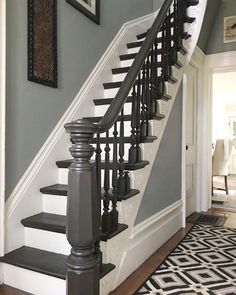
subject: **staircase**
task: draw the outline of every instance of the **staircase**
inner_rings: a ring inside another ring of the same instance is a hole
[[[157,149],[183,73],[183,68],[187,61],[188,51],[184,44],[192,37],[185,29],[186,24],[195,25],[195,16],[188,15],[189,7],[199,7],[199,0],[166,0],[151,29],[138,35],[137,39],[127,44],[128,53],[119,55],[120,66],[112,69],[112,82],[103,83],[104,97],[94,98],[95,116],[85,118],[66,124],[66,130],[71,136],[72,146],[70,150],[73,159],[64,159],[56,161],[59,183],[40,188],[43,201],[43,212],[22,219],[21,223],[24,227],[25,245],[3,256],[5,284],[39,295],[59,295],[70,294],[98,294],[100,278],[100,294],[108,294],[114,287],[113,281],[117,281],[117,270],[123,253],[130,234],[145,187],[140,188],[140,178],[152,161],[148,159],[148,148]],[[136,204],[134,216],[129,218],[125,214],[124,209],[129,200],[134,200]],[[124,248],[117,249],[114,259],[109,259],[113,244],[120,239]],[[73,250],[70,255],[71,245]]]

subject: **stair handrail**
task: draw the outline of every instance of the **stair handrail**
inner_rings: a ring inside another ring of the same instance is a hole
[[[138,75],[155,39],[161,28],[166,17],[166,15],[170,7],[174,0],[165,0],[158,14],[143,43],[139,51],[124,80],[115,97],[112,101],[103,118],[97,123],[98,127],[98,131],[97,132],[101,133],[105,132],[111,128],[117,119],[132,87]]]
[[[175,17],[179,20],[174,23],[180,36],[182,34],[181,25],[178,21],[183,18],[182,8],[186,0],[165,0],[159,12],[121,86],[111,103],[103,118],[97,124],[87,119],[81,119],[65,124],[66,132],[70,133],[72,145],[70,150],[73,160],[69,168],[68,187],[67,220],[67,238],[72,248],[67,263],[67,295],[83,295],[86,289],[86,294],[93,295],[99,295],[99,280],[101,268],[102,255],[99,247],[100,233],[100,228],[109,234],[108,225],[110,229],[118,226],[118,213],[116,209],[117,196],[129,192],[130,184],[129,176],[125,170],[124,159],[124,123],[125,117],[123,108],[129,94],[133,87],[132,113],[131,124],[131,146],[129,152],[129,162],[141,162],[140,138],[148,136],[149,120],[155,117],[157,110],[156,100],[160,98],[164,92],[166,78],[171,77],[172,58],[171,53],[171,4],[173,3],[176,8],[179,4],[180,9],[175,11]],[[113,164],[113,173],[119,168],[119,175],[117,180],[117,174],[113,175],[114,184],[113,189],[112,211],[110,215],[110,179],[109,175],[110,163],[110,148],[108,143],[104,149],[106,153],[104,175],[103,215],[101,221],[101,157],[100,134],[106,132],[106,138],[109,139],[109,130],[114,125],[113,133],[114,149],[117,153],[117,145],[119,141],[119,161]],[[157,36],[162,30],[162,56],[161,65],[162,73],[159,80],[158,76],[158,69],[153,66],[158,64],[158,52]],[[90,143],[96,133],[98,141],[96,150]],[[117,120],[120,120],[120,139],[117,138]],[[93,155],[96,151],[96,167],[90,160]],[[178,49],[182,45],[176,41]],[[111,215],[113,219],[106,224]],[[149,73],[152,68],[154,75]],[[136,117],[135,109],[139,110]],[[173,59],[176,60],[176,51]],[[152,54],[153,49],[156,55]],[[147,93],[143,94],[146,89]]]

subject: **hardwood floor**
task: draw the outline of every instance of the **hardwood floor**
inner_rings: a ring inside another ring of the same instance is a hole
[[[30,295],[30,293],[28,293],[18,290],[14,288],[9,287],[4,285],[0,286],[0,295]]]
[[[186,228],[179,231],[168,241],[159,249],[147,260],[132,274],[115,290],[110,293],[110,295],[133,295],[134,293],[140,286],[148,277],[163,261],[168,255],[178,244],[184,237],[192,227],[193,225],[191,218],[187,219],[187,224]],[[227,220],[225,224],[226,227],[236,228],[236,214],[222,209],[211,209],[206,213],[221,216],[226,216]],[[29,293],[26,293],[7,286],[0,286],[0,295],[29,295]]]

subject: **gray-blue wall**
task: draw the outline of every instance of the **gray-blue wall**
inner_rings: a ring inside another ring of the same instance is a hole
[[[223,1],[217,0],[208,0],[208,4],[201,32],[198,43],[198,46],[207,54],[212,54],[224,52],[232,51],[236,50],[236,42],[230,43],[223,43],[224,25],[224,17],[236,15],[236,1],[234,0]]]
[[[155,161],[151,173],[141,204],[135,223],[136,224],[141,222],[170,205],[181,198],[181,170],[182,128],[182,87],[181,85],[175,101],[168,121],[163,135]]]
[[[208,0],[208,1],[205,14],[203,23],[197,45],[205,52],[206,52],[206,48],[208,43],[209,37],[213,28],[215,20],[216,20],[216,16],[220,7],[222,1],[220,0]]]
[[[101,25],[98,26],[71,6],[64,0],[58,0],[58,53],[59,75],[59,88],[55,89],[43,86],[27,81],[27,0],[7,0],[7,95],[6,158],[6,196],[7,198],[15,186],[67,108],[105,50],[124,22],[152,12],[153,8],[153,0],[101,0]]]
[[[225,52],[232,51],[236,50],[236,42],[230,43],[223,43],[223,39],[224,17],[236,15],[236,1],[234,0],[230,0],[228,1],[223,1],[220,6],[220,10],[219,8],[218,13],[216,16],[216,19],[210,35],[209,38],[207,46],[206,51],[207,54],[211,54]]]
[[[164,3],[164,0],[153,0],[153,10],[155,11],[160,8],[163,3]]]

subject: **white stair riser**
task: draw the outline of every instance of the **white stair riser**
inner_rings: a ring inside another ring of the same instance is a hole
[[[106,112],[109,106],[110,105],[103,105],[99,106],[95,106],[95,116],[104,116],[104,115]],[[124,108],[124,114],[126,115],[131,114],[132,104],[133,103],[125,103]]]
[[[136,47],[132,48],[128,48],[127,53],[128,54],[136,53],[139,52],[139,51],[141,47]]]
[[[124,80],[127,74],[128,73],[122,73],[120,74],[113,74],[112,79],[113,82],[117,82],[122,81]]]
[[[116,95],[119,89],[120,88],[113,88],[111,89],[104,89],[104,98],[114,98]],[[132,89],[129,94],[128,95],[128,96],[132,94]]]
[[[43,202],[43,212],[53,214],[66,215],[67,200],[67,196],[50,195],[46,194],[42,194]],[[67,180],[65,184],[67,184],[68,181]],[[61,170],[60,168],[59,170]],[[68,170],[67,171],[68,173]]]
[[[107,98],[114,98],[116,95],[119,89],[120,88],[114,88],[112,89],[105,89],[104,92],[104,97]],[[171,95],[172,95],[173,91],[173,89],[174,85],[168,82],[165,82],[166,88],[166,94]],[[173,69],[173,76],[176,77],[177,77],[176,71],[178,71],[174,66]],[[128,95],[131,96],[132,94],[132,90],[131,90]]]
[[[25,245],[29,247],[37,248],[43,250],[56,253],[65,255],[69,255],[71,250],[71,247],[66,237],[66,234],[56,233],[48,231],[30,228],[25,227]],[[106,245],[106,243],[101,241],[100,246],[104,256]]]
[[[61,184],[68,184],[68,169],[66,168],[59,168],[58,171],[58,183]]]
[[[47,251],[65,255],[69,255],[70,253],[71,248],[68,242],[65,234],[57,233],[49,231],[26,227],[24,228],[25,234],[25,246],[31,247]]]
[[[66,215],[67,200],[67,196],[63,196],[51,195],[44,194],[42,195],[43,199],[43,212],[46,213],[62,215]],[[118,202],[117,205],[117,210],[120,210],[120,202]],[[53,208],[52,204],[54,200],[54,203],[56,199],[57,203]],[[110,174],[110,182],[111,184],[112,178]],[[101,200],[101,206],[103,209],[103,205]],[[112,205],[110,202],[110,210]],[[103,175],[102,176],[102,181],[103,179]],[[103,170],[102,173],[103,174]],[[113,173],[109,173],[111,174]]]
[[[60,175],[59,179],[59,183],[62,184],[66,184],[67,186],[68,182],[68,169],[64,168],[60,168],[59,171],[59,175]],[[103,176],[104,174],[104,172],[102,169],[101,174],[101,181],[103,187],[104,178]],[[112,173],[110,173],[110,183],[112,183]],[[64,215],[63,213],[62,215]]]
[[[95,116],[104,116],[104,115],[106,112],[109,106],[107,105],[103,105],[105,106],[96,106],[95,109]],[[129,103],[125,103],[124,108],[124,114],[126,115],[130,115],[132,111],[132,104],[131,102]],[[158,103],[161,105],[163,105],[166,103],[160,100]],[[129,129],[129,126],[128,127]]]
[[[4,285],[8,285],[26,292],[36,295],[66,295],[66,280],[61,279],[22,268],[16,266],[5,264],[3,264],[4,270]],[[100,295],[107,295],[107,292],[102,289],[106,286],[106,281],[104,280],[113,278],[113,271],[106,276],[100,280]]]
[[[121,60],[120,65],[122,67],[130,67],[134,61],[134,59],[129,59],[127,60]]]
[[[4,264],[4,284],[8,285],[26,292],[36,295],[66,295],[66,281],[61,279],[46,275],[36,272],[15,266]]]

